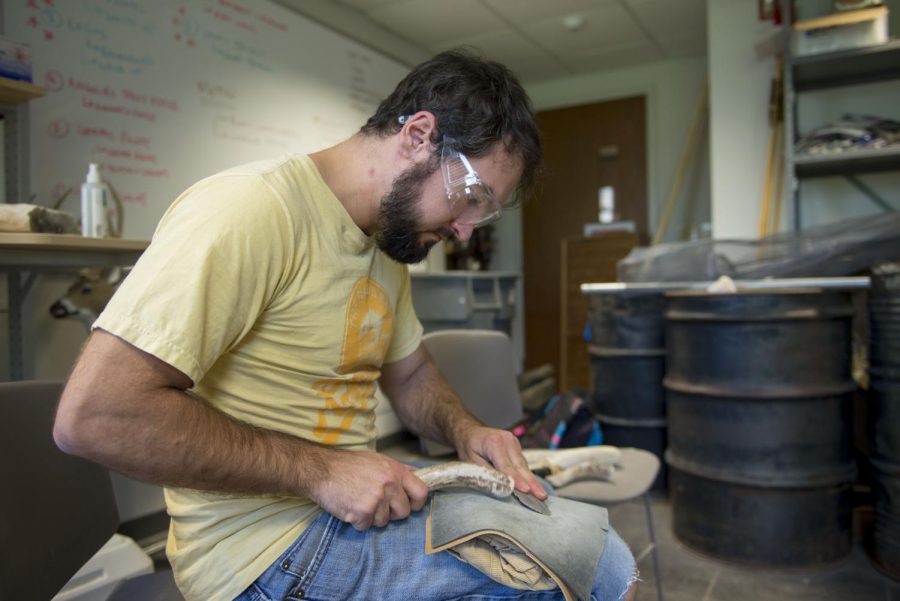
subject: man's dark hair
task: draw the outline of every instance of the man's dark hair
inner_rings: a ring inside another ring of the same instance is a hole
[[[427,110],[435,115],[438,130],[432,140],[439,154],[443,135],[454,139],[454,148],[468,156],[477,157],[486,154],[496,142],[503,140],[508,152],[523,159],[523,175],[518,187],[523,191],[529,190],[537,180],[542,160],[542,142],[530,100],[514,74],[505,66],[478,56],[467,50],[458,49],[444,52],[417,66],[399,83],[391,95],[381,102],[376,112],[361,129],[362,134],[383,136],[392,135],[401,129],[400,117]]]

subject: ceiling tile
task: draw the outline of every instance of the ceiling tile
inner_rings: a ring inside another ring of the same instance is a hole
[[[443,43],[430,45],[429,49],[438,52],[458,46],[466,46],[476,48],[488,58],[502,63],[511,69],[523,81],[529,81],[567,74],[567,68],[513,29],[502,31],[464,38],[449,40]]]
[[[367,12],[370,17],[386,28],[395,32],[413,42],[426,47],[447,40],[471,36],[505,28],[505,24],[477,0],[456,0],[452,2],[427,0],[406,0],[373,9]]]
[[[645,44],[608,48],[595,53],[566,57],[565,62],[574,70],[581,72],[589,72],[619,68],[657,61],[664,58],[656,47],[649,43]]]
[[[403,0],[337,0],[339,3],[354,9],[362,11],[366,11]]]
[[[573,14],[578,14],[618,2],[617,0],[482,0],[483,4],[494,10],[504,18],[513,24],[520,25],[555,18],[560,18]]]
[[[536,83],[540,81],[562,77],[572,74],[569,70],[561,70],[559,66],[547,64],[530,63],[522,65],[514,72],[524,85]]]
[[[626,0],[626,4],[649,33],[655,37],[674,37],[684,33],[700,30],[705,32],[706,10],[704,0]]]
[[[657,42],[663,50],[667,58],[687,58],[705,56],[707,49],[707,40],[705,32],[698,32],[691,35],[687,35],[665,38],[658,38]]]
[[[573,32],[567,30],[561,23],[561,18],[553,18],[522,26],[521,29],[532,39],[553,54],[560,58],[593,52],[603,48],[650,43],[631,15],[621,5],[613,4],[606,7],[580,13],[585,19],[585,25],[580,30]]]
[[[358,12],[382,28],[416,46],[436,51],[458,46],[471,46],[480,50],[488,57],[508,65],[523,81],[532,82],[576,73],[617,68],[669,58],[688,58],[706,54],[706,0],[319,0],[340,4]],[[586,24],[579,31],[570,32],[561,24],[564,18],[573,15],[583,16]]]

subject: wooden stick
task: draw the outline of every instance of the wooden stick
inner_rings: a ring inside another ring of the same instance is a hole
[[[769,218],[771,199],[772,175],[774,166],[777,140],[777,124],[773,123],[770,126],[767,160],[763,184],[762,197],[760,203],[761,207],[758,227],[759,237],[762,238],[767,234],[769,223]]]
[[[784,122],[780,120],[777,130],[777,136],[778,140],[777,144],[776,175],[774,191],[775,197],[772,233],[777,233],[780,229],[783,199],[784,194],[783,189],[783,178],[785,169],[784,156]]]
[[[769,143],[766,168],[763,185],[759,223],[759,238],[765,237],[769,232],[771,218],[772,188],[772,176],[779,150],[778,144],[779,130],[783,121],[783,58],[780,54],[776,59],[775,72],[771,84],[769,102]]]

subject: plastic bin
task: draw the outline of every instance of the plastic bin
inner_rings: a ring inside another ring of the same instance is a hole
[[[53,601],[104,601],[110,596],[117,585],[125,580],[136,576],[153,572],[153,561],[132,539],[119,534],[115,534],[70,580],[57,595],[53,597]]]
[[[512,323],[516,308],[516,288],[517,274],[504,272],[482,272],[451,271],[439,273],[411,273],[413,303],[417,314],[426,332],[447,329],[486,329],[503,331],[512,337]]]

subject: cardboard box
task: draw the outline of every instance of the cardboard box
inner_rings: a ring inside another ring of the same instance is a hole
[[[806,56],[882,44],[888,42],[888,9],[883,6],[873,8],[836,13],[813,19],[796,22],[793,27],[792,42],[794,56]]]

